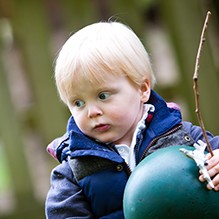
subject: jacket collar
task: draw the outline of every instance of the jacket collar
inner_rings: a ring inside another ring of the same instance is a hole
[[[163,98],[159,96],[156,92],[152,90],[151,93],[148,103],[152,104],[155,108],[155,112],[153,116],[153,118],[150,124],[150,129],[155,133],[153,134],[157,136],[161,135],[171,129],[182,121],[180,109],[178,105],[174,103],[166,103]]]

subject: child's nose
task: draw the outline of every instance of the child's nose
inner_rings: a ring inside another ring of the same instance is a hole
[[[98,106],[94,104],[90,105],[89,104],[88,111],[88,117],[91,118],[92,118],[102,115],[103,113],[99,106]]]

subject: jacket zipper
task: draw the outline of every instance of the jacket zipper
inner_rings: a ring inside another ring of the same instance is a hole
[[[139,163],[144,159],[146,154],[150,148],[154,143],[156,141],[160,138],[161,138],[173,133],[182,127],[182,123],[179,124],[174,127],[174,128],[159,136],[153,139],[149,144],[143,153],[140,159]],[[127,166],[129,165],[125,163],[126,169],[129,176],[130,176],[132,172],[129,166]]]
[[[126,171],[128,175],[129,176],[130,176],[132,172],[128,164],[125,162],[125,165]]]
[[[148,151],[154,143],[155,142],[159,139],[173,133],[182,127],[182,123],[178,124],[177,126],[163,134],[153,139],[149,144],[143,153],[141,157],[139,162],[140,162],[145,158]]]

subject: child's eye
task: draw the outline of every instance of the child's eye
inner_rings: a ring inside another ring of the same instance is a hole
[[[85,102],[81,100],[76,100],[74,103],[75,106],[79,108],[83,106],[84,106]]]
[[[109,93],[103,92],[99,94],[99,99],[103,100],[107,99],[110,95]]]

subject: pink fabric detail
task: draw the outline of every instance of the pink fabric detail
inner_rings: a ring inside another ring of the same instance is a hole
[[[167,104],[168,108],[172,108],[180,111],[181,109],[179,105],[173,102],[167,102]]]
[[[56,143],[55,145],[54,142],[56,140],[53,141],[48,145],[46,151],[47,149],[47,151],[51,156],[57,160],[56,151],[56,146],[55,148]]]

